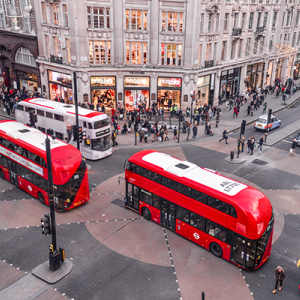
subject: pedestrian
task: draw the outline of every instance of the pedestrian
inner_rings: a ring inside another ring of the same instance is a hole
[[[243,136],[242,135],[241,144],[241,152],[244,152],[245,141],[245,137]]]
[[[290,151],[290,152],[294,157],[295,153],[295,150],[297,143],[296,139],[294,137]]]
[[[178,139],[178,135],[177,137],[178,134],[176,126],[174,128],[174,133],[173,131],[174,135],[173,139]]]
[[[251,138],[249,137],[247,142],[248,152],[250,155],[251,151]]]
[[[197,129],[198,131],[197,126],[197,124],[195,124],[193,128],[193,133],[192,140],[196,140],[195,139],[197,135]]]
[[[282,101],[281,105],[286,105],[285,102],[286,98],[286,94],[284,92],[282,96]]]
[[[254,147],[256,147],[254,136],[251,137],[250,147],[250,151],[251,151],[250,155],[254,155],[253,154]]]
[[[232,108],[233,102],[231,98],[229,101],[229,112]]]
[[[144,130],[141,128],[139,132],[140,142],[141,143],[142,143],[144,136]]]
[[[224,129],[226,130],[224,130],[222,135],[223,135],[222,139],[219,140],[219,142],[220,142],[225,139],[226,144],[228,144],[227,140],[228,138],[227,132],[227,128]]]
[[[251,105],[248,105],[247,110],[247,116],[251,115],[250,114],[251,109]]]
[[[189,137],[191,130],[191,126],[192,125],[188,124],[187,129],[187,136],[186,141],[189,141]]]
[[[259,143],[258,150],[259,148],[261,152],[262,151],[262,147],[264,140],[264,135],[260,138]]]
[[[282,284],[285,277],[285,270],[280,266],[279,266],[275,269],[276,281],[275,288],[273,292],[271,293],[275,294],[277,292],[278,282],[280,283],[279,286],[279,292],[282,288]]]
[[[111,138],[113,143],[113,146],[116,146],[117,145],[116,138],[116,133],[114,129],[112,132]]]
[[[217,113],[216,120],[216,126],[217,128],[220,120],[220,116],[219,113]]]

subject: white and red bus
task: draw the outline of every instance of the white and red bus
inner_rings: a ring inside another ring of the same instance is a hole
[[[30,124],[30,117],[29,115],[31,111],[37,116],[36,128],[45,133],[48,128],[53,129],[57,138],[70,144],[76,147],[77,143],[76,136],[74,133],[76,127],[75,118],[75,106],[40,98],[33,98],[20,101],[15,112],[16,120],[24,124]],[[79,107],[78,108],[79,125],[86,134],[86,138],[81,145],[81,151],[84,157],[90,160],[97,160],[108,156],[112,153],[111,138],[111,122],[109,117],[104,113],[93,111]]]
[[[43,203],[49,206],[48,191],[48,183],[47,160],[45,144],[46,135],[38,130],[15,121],[0,121],[0,178],[8,180]],[[82,156],[81,152],[74,147],[57,139],[51,140],[51,149],[55,207],[56,210],[63,211],[73,208],[89,201],[89,190],[87,166],[85,160]]]
[[[244,269],[251,270],[257,269],[266,262],[271,253],[274,218],[270,201],[258,190],[250,186],[225,177],[212,170],[206,169],[186,161],[182,161],[166,154],[151,150],[145,150],[135,154],[126,161],[125,168],[126,189],[125,200],[125,206],[143,215],[145,219],[150,219],[179,234],[199,245],[210,250],[216,257],[222,257]]]

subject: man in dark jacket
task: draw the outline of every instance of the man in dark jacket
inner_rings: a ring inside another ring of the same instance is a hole
[[[259,143],[258,150],[259,148],[261,152],[262,151],[262,147],[264,140],[264,135],[260,138]]]
[[[196,123],[193,128],[193,133],[192,140],[196,140],[195,139],[197,135],[197,129],[198,131]]]
[[[220,142],[225,139],[226,144],[228,144],[227,139],[228,139],[227,132],[227,128],[225,128],[225,130],[223,132],[223,138],[218,141]]]

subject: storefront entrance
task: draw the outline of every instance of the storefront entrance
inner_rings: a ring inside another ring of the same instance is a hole
[[[116,78],[114,77],[91,77],[91,95],[92,101],[95,106],[96,106],[98,102],[100,105],[104,105],[107,108],[116,108]]]
[[[143,107],[147,109],[149,108],[149,102],[150,78],[148,77],[124,77],[124,85],[125,105],[125,109],[128,110],[141,109],[139,108]]]
[[[208,75],[206,76],[198,77],[197,82],[197,86],[196,103],[196,107],[202,106],[205,104],[209,104],[210,90],[210,75]]]
[[[38,80],[37,75],[36,75],[32,73],[28,73],[21,71],[17,71],[17,80],[18,78],[17,85],[18,89],[22,89],[24,88],[28,91],[34,92],[38,90]]]
[[[220,100],[230,99],[231,98],[239,94],[240,78],[241,68],[234,68],[236,69],[231,69],[226,71],[222,71],[221,75],[220,86],[220,92],[219,96]]]
[[[166,108],[171,105],[176,104],[180,109],[181,105],[181,89],[182,79],[180,78],[158,78],[157,107]]]
[[[245,85],[248,91],[253,92],[258,88],[262,88],[263,86],[263,71],[265,67],[265,63],[259,63],[253,65],[247,66],[247,72],[246,76]]]
[[[72,90],[72,76],[68,74],[65,74],[52,71],[48,71],[50,98],[51,100],[55,100],[59,98],[65,99],[65,103],[69,103],[69,100],[73,93]]]

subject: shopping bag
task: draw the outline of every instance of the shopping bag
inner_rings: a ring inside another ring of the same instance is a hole
[[[290,153],[293,154],[293,150],[294,149],[290,148]]]

